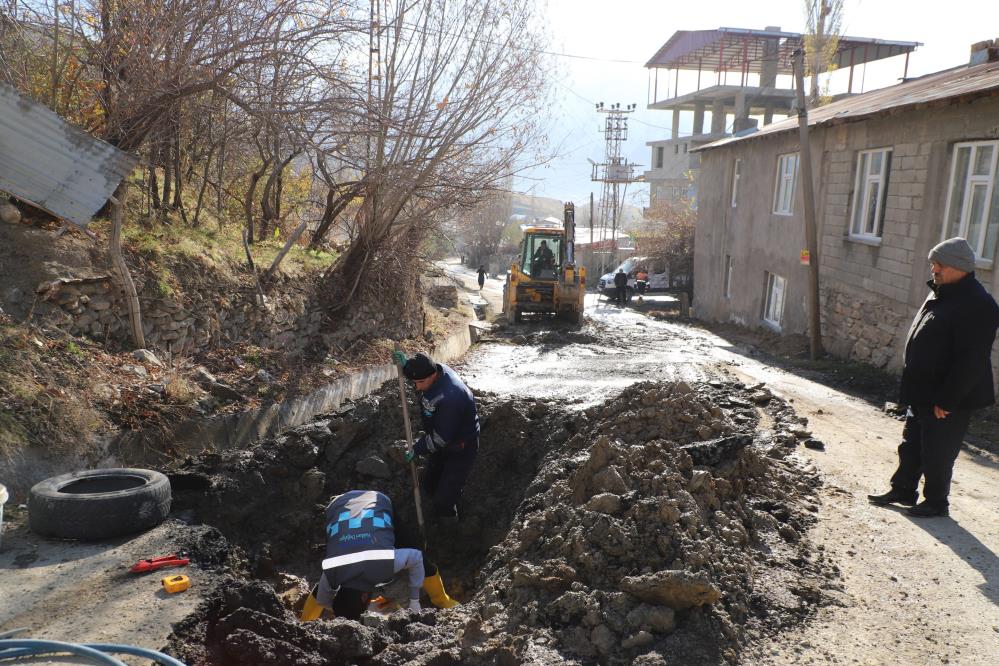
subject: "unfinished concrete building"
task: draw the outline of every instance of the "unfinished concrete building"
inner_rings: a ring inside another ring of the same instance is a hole
[[[670,137],[646,143],[651,149],[651,168],[643,174],[650,187],[651,205],[685,196],[695,197],[700,158],[693,148],[788,117],[796,108],[790,55],[803,44],[804,34],[781,31],[780,27],[769,26],[762,30],[731,28],[676,32],[645,65],[649,70],[649,108],[672,112]],[[846,90],[833,97],[837,99],[853,94],[862,84],[853,77],[857,67],[876,61],[904,55],[900,74],[903,79],[907,76],[909,55],[920,43],[841,36],[832,64],[837,69],[850,71]]]

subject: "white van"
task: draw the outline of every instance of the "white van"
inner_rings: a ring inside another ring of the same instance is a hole
[[[668,268],[662,260],[645,257],[630,257],[622,262],[618,267],[600,277],[597,288],[600,293],[610,298],[615,298],[614,276],[620,269],[628,275],[628,298],[630,299],[635,291],[635,277],[639,269],[644,269],[648,274],[647,291],[666,290],[670,287]]]

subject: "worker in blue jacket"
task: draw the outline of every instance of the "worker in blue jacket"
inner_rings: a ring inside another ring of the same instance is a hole
[[[450,608],[457,604],[445,591],[439,570],[432,564],[424,562],[423,554],[419,549],[395,547],[396,539],[391,500],[381,492],[370,490],[353,490],[333,498],[325,512],[325,531],[327,540],[320,581],[308,596],[301,614],[303,622],[319,619],[324,609],[331,609],[335,616],[356,620],[364,612],[376,591],[392,583],[395,576],[405,573],[408,590],[408,610],[420,610],[420,589],[426,590],[433,604],[440,608]]]
[[[420,352],[408,360],[402,352],[394,352],[394,361],[402,365],[404,375],[413,382],[421,398],[421,416],[425,434],[416,440],[413,447],[406,456],[408,462],[416,455],[428,456],[422,483],[423,489],[432,500],[433,512],[438,518],[458,519],[458,509],[463,487],[472,469],[478,451],[480,428],[474,396],[453,370],[444,364],[435,363],[430,357]]]

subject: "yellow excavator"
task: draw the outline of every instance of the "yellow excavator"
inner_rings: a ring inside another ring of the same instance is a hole
[[[574,239],[575,227],[573,203],[567,202],[564,208],[563,225],[538,223],[521,226],[523,237],[521,244],[519,261],[512,264],[504,287],[503,300],[503,311],[509,320],[520,323],[524,314],[553,314],[577,324],[582,324],[585,292],[585,267],[576,266],[574,254]]]

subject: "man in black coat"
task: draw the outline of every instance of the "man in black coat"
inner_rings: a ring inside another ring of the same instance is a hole
[[[953,468],[969,424],[972,411],[993,404],[995,400],[991,351],[999,324],[999,306],[974,276],[975,254],[964,238],[951,238],[934,247],[929,254],[932,278],[928,285],[931,291],[911,325],[906,344],[901,384],[901,404],[908,406],[902,441],[898,448],[898,466],[891,480],[892,489],[883,495],[867,495],[870,502],[879,505],[894,503],[913,505],[908,511],[910,515],[924,517],[949,515],[948,498]],[[924,478],[923,501],[917,505],[919,477]]]
[[[615,300],[618,304],[623,305],[627,302],[627,289],[628,277],[621,268],[620,268],[614,276],[615,292]]]

